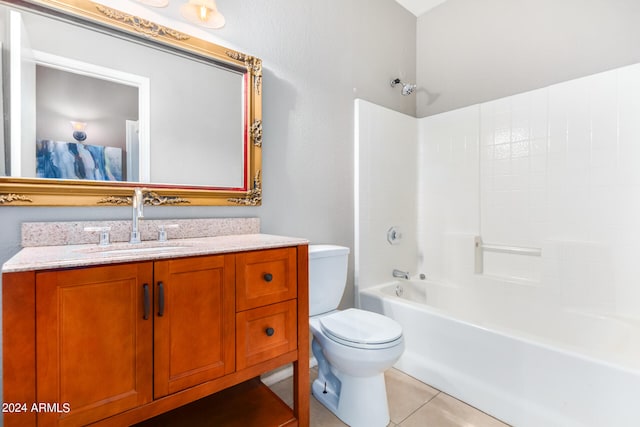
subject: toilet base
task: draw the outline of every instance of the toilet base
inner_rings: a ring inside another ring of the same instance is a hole
[[[383,427],[388,425],[390,421],[384,375],[381,373],[370,377],[355,377],[342,374],[337,375],[340,381],[340,390],[337,392],[319,376],[313,383],[312,390],[313,396],[345,423],[352,427]]]

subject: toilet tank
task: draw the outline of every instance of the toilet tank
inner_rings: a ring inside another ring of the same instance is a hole
[[[349,248],[335,245],[309,245],[309,306],[310,310],[309,315],[312,316],[328,312],[337,309],[343,295],[346,284],[348,264],[348,260]]]

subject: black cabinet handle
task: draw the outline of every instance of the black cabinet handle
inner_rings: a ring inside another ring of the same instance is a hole
[[[263,279],[267,282],[271,282],[273,278],[272,274],[268,273],[266,273],[263,275]]]
[[[165,300],[164,287],[163,282],[158,282],[158,288],[159,292],[158,299],[158,316],[161,317],[164,315],[165,305]]]
[[[265,330],[266,335],[270,337],[274,335],[275,331],[273,328],[269,327]]]
[[[143,319],[148,320],[150,315],[151,305],[149,289],[149,285],[144,283],[143,287],[144,301],[143,300],[144,310]]]

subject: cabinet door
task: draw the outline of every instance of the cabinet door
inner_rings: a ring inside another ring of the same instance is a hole
[[[51,405],[38,412],[38,425],[84,425],[144,404],[152,400],[152,316],[145,316],[145,295],[151,304],[152,263],[134,263],[109,266],[45,272],[36,274],[36,336],[37,402]]]
[[[234,255],[217,255],[156,262],[154,269],[155,276],[154,345],[154,397],[158,398],[219,377],[234,371],[235,367]]]

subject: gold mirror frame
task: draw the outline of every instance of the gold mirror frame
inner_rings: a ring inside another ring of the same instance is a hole
[[[209,187],[162,185],[139,183],[43,179],[8,177],[0,177],[0,206],[113,206],[130,204],[134,188],[143,186],[145,203],[155,205],[198,206],[261,206],[262,196],[261,163],[262,157],[262,61],[258,58],[211,43],[141,18],[86,0],[26,0],[1,3],[57,14],[108,27],[134,36],[143,37],[157,43],[189,52],[237,69],[245,70],[246,86],[246,110],[244,150],[245,154],[244,175],[244,189],[232,189]]]

